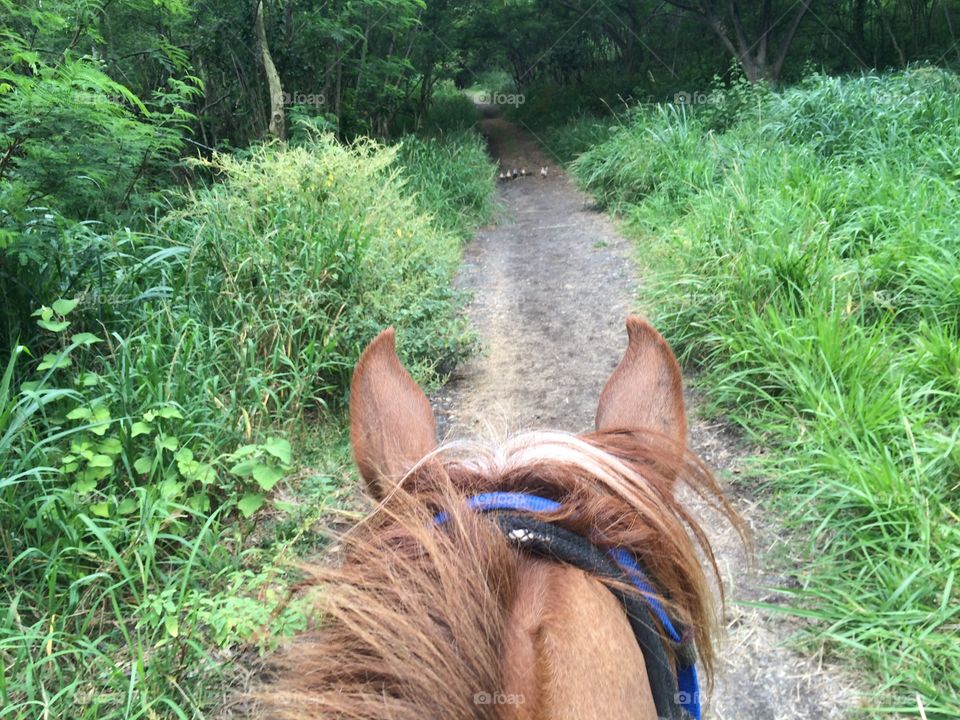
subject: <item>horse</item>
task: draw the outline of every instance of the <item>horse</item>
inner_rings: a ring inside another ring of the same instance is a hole
[[[628,348],[600,394],[594,432],[578,435],[552,430],[526,431],[496,445],[459,441],[437,444],[435,419],[427,397],[398,360],[393,329],[385,330],[365,348],[355,369],[350,390],[350,431],[355,463],[376,509],[342,538],[339,563],[306,567],[318,626],[296,638],[274,661],[275,677],[255,693],[260,717],[292,720],[388,718],[398,720],[481,718],[506,720],[699,718],[701,701],[695,661],[711,684],[722,586],[706,534],[678,497],[677,484],[685,483],[740,528],[741,522],[708,468],[688,448],[681,370],[666,340],[646,321],[633,315],[627,319]],[[705,565],[719,581],[712,586]]]

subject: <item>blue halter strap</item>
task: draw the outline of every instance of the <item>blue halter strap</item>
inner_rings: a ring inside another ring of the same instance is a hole
[[[673,643],[681,647],[685,640],[656,597],[656,593],[633,554],[623,548],[613,548],[606,551],[607,556],[615,563],[634,587],[639,591],[651,613],[655,616]],[[521,512],[536,514],[555,512],[562,509],[563,505],[556,501],[530,494],[515,492],[491,492],[474,495],[465,501],[469,508],[478,512],[502,511]],[[698,677],[693,656],[685,659],[681,653],[676,664],[677,691],[674,700],[694,720],[702,720]],[[450,516],[442,511],[435,515],[434,520],[437,524],[445,524]]]

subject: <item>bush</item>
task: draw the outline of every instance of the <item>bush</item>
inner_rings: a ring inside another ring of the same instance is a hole
[[[416,196],[408,192],[394,150],[363,140],[346,149],[328,136],[319,136],[314,145],[280,151],[266,146],[242,162],[227,156],[215,159],[213,167],[225,181],[197,194],[183,209],[166,217],[158,229],[176,245],[184,248],[168,281],[174,326],[190,322],[217,329],[224,340],[204,349],[213,372],[201,374],[205,382],[220,383],[245,396],[233,400],[252,415],[294,419],[331,401],[339,402],[360,347],[379,328],[395,323],[411,362],[426,378],[431,367],[457,358],[461,329],[452,312],[454,299],[448,282],[456,266],[461,237],[434,225],[421,210]],[[243,376],[252,371],[258,377],[255,385]]]
[[[0,587],[0,716],[26,719],[38,713],[82,719],[193,716],[217,698],[230,670],[223,660],[239,646],[286,633],[305,622],[297,604],[285,606],[283,554],[309,534],[346,473],[341,438],[324,444],[315,469],[303,455],[315,432],[296,428],[337,426],[351,371],[364,344],[389,323],[397,327],[402,355],[422,382],[466,351],[464,325],[450,281],[469,222],[484,217],[493,191],[492,170],[475,138],[409,144],[406,165],[396,149],[361,140],[348,148],[321,134],[302,147],[263,146],[243,158],[219,156],[206,165],[221,181],[192,191],[148,233],[93,233],[98,272],[85,274],[72,299],[59,299],[33,313],[42,336],[35,354],[18,345],[0,372],[0,545],[6,561]],[[454,168],[459,165],[480,176],[454,194]]]

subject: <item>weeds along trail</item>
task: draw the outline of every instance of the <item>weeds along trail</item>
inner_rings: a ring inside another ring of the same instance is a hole
[[[501,218],[497,224],[483,228],[466,251],[457,284],[474,295],[468,313],[484,347],[479,355],[462,365],[436,400],[442,433],[459,436],[494,434],[536,426],[578,431],[590,429],[601,386],[619,359],[624,344],[623,323],[639,280],[632,270],[630,245],[558,168],[555,159],[545,154],[534,138],[499,117],[489,117],[482,123],[491,152],[505,170],[550,168],[548,177],[523,177],[500,184]],[[781,646],[798,625],[775,615],[741,606],[741,602],[782,602],[784,598],[764,588],[784,582],[767,558],[776,542],[776,525],[763,515],[748,493],[733,490],[734,500],[757,535],[759,556],[753,569],[735,534],[710,517],[706,525],[717,529],[712,539],[730,593],[725,622],[729,629],[710,717],[748,719],[840,717],[853,701],[841,672]],[[739,455],[734,438],[722,428],[692,419],[692,444],[722,476],[737,466]]]

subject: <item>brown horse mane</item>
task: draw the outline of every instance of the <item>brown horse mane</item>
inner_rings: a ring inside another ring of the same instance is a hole
[[[718,572],[704,531],[675,497],[674,485],[682,481],[740,527],[738,519],[709,470],[686,448],[660,434],[608,430],[581,436],[555,432],[526,433],[493,448],[458,442],[441,446],[421,461],[366,519],[341,538],[342,561],[337,566],[307,566],[318,627],[298,637],[276,659],[277,679],[254,693],[261,717],[307,720],[318,718],[424,720],[428,718],[498,718],[504,711],[504,705],[475,703],[476,694],[495,692],[504,687],[502,647],[511,601],[515,594],[519,556],[491,520],[464,507],[464,496],[498,490],[529,492],[563,502],[563,510],[542,517],[574,531],[601,547],[625,547],[635,554],[660,593],[668,612],[692,633],[708,683],[712,681],[717,620],[711,587],[701,566],[697,547]],[[442,509],[450,519],[440,529],[432,518]]]

